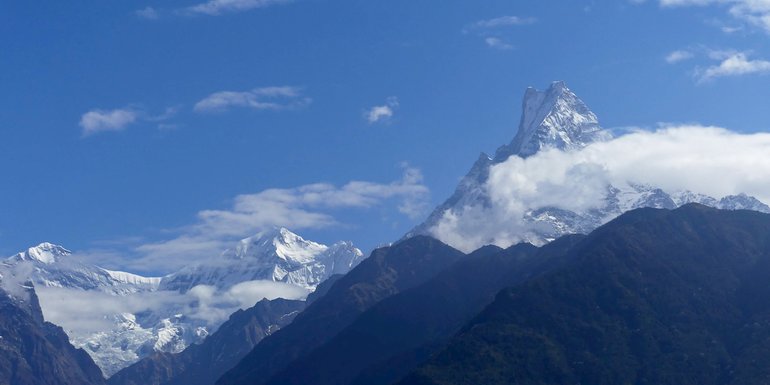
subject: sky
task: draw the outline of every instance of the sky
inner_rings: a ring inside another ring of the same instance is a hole
[[[746,134],[770,131],[767,97],[770,74],[770,0],[649,0],[645,1],[457,0],[432,1],[412,0],[198,0],[142,1],[6,2],[0,6],[0,210],[0,255],[8,255],[44,241],[62,244],[104,266],[160,274],[271,226],[285,226],[308,238],[326,243],[350,239],[365,251],[398,239],[448,196],[482,151],[489,152],[513,139],[519,122],[521,98],[527,85],[545,89],[553,80],[563,80],[588,104],[607,128],[640,127],[654,129],[663,123],[715,126]]]

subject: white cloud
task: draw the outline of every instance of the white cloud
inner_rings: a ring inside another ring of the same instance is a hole
[[[505,31],[507,27],[520,26],[534,24],[538,20],[532,17],[505,16],[495,18],[477,21],[466,26],[462,31],[465,34],[472,33],[484,39],[485,44],[491,48],[502,50],[509,50],[515,48],[510,44],[500,35]]]
[[[643,131],[634,132],[604,143],[596,143],[575,152],[546,151],[527,158],[512,157],[500,164],[493,166],[483,192],[489,199],[489,205],[472,205],[447,214],[432,230],[438,238],[464,250],[471,250],[491,241],[501,246],[507,246],[527,239],[527,235],[536,231],[538,225],[523,219],[529,210],[545,207],[551,207],[578,212],[600,207],[610,184],[618,186],[632,182],[652,185],[670,192],[689,190],[719,198],[728,195],[746,193],[766,202],[770,202],[770,149],[770,133],[741,134],[717,127],[682,126],[662,128],[653,132]]]
[[[94,333],[110,329],[113,315],[127,313],[135,314],[151,310],[156,314],[170,314],[180,313],[190,318],[202,321],[207,325],[215,327],[219,325],[238,309],[247,309],[264,298],[271,300],[276,298],[297,299],[304,299],[309,292],[297,286],[279,282],[267,281],[250,281],[239,283],[223,291],[210,286],[199,285],[184,293],[173,291],[161,291],[133,294],[121,297],[117,301],[115,296],[107,293],[55,287],[36,287],[45,319],[67,329],[83,333]]]
[[[667,63],[672,64],[677,63],[688,60],[694,57],[693,53],[689,51],[685,50],[676,50],[667,55],[665,59]]]
[[[372,107],[366,112],[365,116],[368,122],[371,124],[379,122],[386,121],[392,118],[395,112],[399,105],[398,98],[394,97],[389,97],[384,105],[376,106]]]
[[[197,112],[209,112],[224,111],[230,108],[235,107],[249,108],[257,110],[283,110],[304,107],[310,103],[312,99],[302,96],[300,87],[283,86],[281,87],[270,87],[256,88],[249,91],[222,91],[213,93],[195,104],[194,109]]]
[[[400,180],[385,184],[365,181],[353,181],[339,187],[326,183],[311,184],[289,189],[270,189],[257,193],[236,196],[231,208],[199,211],[196,223],[178,230],[180,234],[174,238],[159,242],[141,244],[134,249],[141,255],[131,260],[129,268],[133,271],[173,271],[183,265],[219,254],[234,241],[274,227],[285,227],[295,230],[324,228],[340,224],[333,215],[337,210],[366,209],[392,203],[399,212],[412,218],[424,215],[430,190],[423,184],[422,175],[418,169],[404,166],[404,174]]]
[[[179,111],[180,107],[167,107],[162,114],[154,115],[149,113],[144,109],[132,106],[128,106],[119,109],[107,110],[95,109],[82,114],[79,124],[82,129],[82,134],[84,137],[104,132],[112,132],[125,130],[129,126],[141,122],[164,122],[174,117]]]
[[[144,8],[136,11],[135,12],[135,13],[138,17],[149,20],[155,20],[159,18],[159,12],[155,8],[148,6]]]
[[[188,7],[181,10],[182,13],[191,14],[200,14],[216,16],[225,13],[241,12],[259,8],[263,8],[275,5],[289,3],[293,0],[209,0],[209,1]]]
[[[87,112],[82,115],[79,124],[82,129],[83,136],[87,136],[102,132],[115,131],[122,131],[129,125],[137,121],[138,116],[138,112],[131,108],[125,108],[110,110],[105,110],[95,109]]]
[[[510,50],[514,48],[514,46],[497,37],[487,37],[486,39],[485,37],[485,42],[489,47],[501,50]]]
[[[696,78],[701,82],[710,80],[721,77],[736,76],[756,74],[765,74],[770,73],[770,61],[756,59],[750,60],[747,53],[742,52],[730,53],[722,59],[720,63],[708,67],[704,69],[695,70]],[[721,57],[718,55],[714,55],[715,58]]]
[[[474,29],[490,29],[513,26],[529,25],[535,23],[537,19],[530,17],[507,16],[500,17],[478,21],[473,23],[466,27],[466,31]]]
[[[659,0],[661,5],[667,7],[701,6],[716,5],[722,5],[726,6],[730,15],[749,24],[759,27],[770,33],[770,0]]]

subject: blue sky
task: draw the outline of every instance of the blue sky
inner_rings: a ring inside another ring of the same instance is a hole
[[[8,2],[0,7],[0,168],[0,251],[4,256],[46,240],[94,255],[102,265],[121,267],[129,260],[153,260],[172,248],[183,257],[201,250],[180,249],[178,245],[206,234],[204,249],[271,225],[271,213],[283,213],[278,222],[321,242],[350,239],[366,250],[398,238],[447,196],[481,151],[489,152],[512,139],[518,125],[520,100],[526,86],[545,87],[553,80],[563,80],[596,111],[604,127],[654,127],[661,122],[699,122],[743,132],[770,131],[767,97],[770,69],[770,4],[735,0],[559,1],[446,0],[442,1],[254,0],[195,0],[156,2],[146,1]],[[163,264],[146,263],[135,268],[163,273]]]

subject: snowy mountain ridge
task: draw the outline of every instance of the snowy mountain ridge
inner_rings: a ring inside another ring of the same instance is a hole
[[[220,258],[189,266],[164,278],[160,285],[160,289],[184,292],[202,284],[223,288],[229,287],[237,283],[256,280],[271,280],[275,282],[284,282],[313,291],[317,285],[334,274],[344,274],[360,262],[364,257],[363,253],[350,242],[339,242],[329,246],[306,240],[285,228],[276,228],[239,241],[236,247],[225,251]]]
[[[57,289],[72,290],[104,296],[109,301],[109,296],[114,296],[116,301],[164,301],[162,310],[133,313],[119,312],[106,315],[103,321],[108,327],[103,330],[87,331],[63,326],[74,346],[85,349],[107,376],[154,352],[179,353],[191,344],[202,342],[204,338],[218,328],[219,322],[186,315],[186,311],[199,307],[196,297],[190,290],[199,285],[211,286],[223,292],[241,283],[258,280],[281,282],[298,287],[308,292],[333,274],[344,274],[363,260],[363,253],[350,242],[341,242],[328,246],[304,239],[285,228],[276,228],[239,241],[235,246],[208,262],[189,266],[163,277],[145,277],[127,272],[110,270],[77,261],[69,250],[61,246],[45,242],[3,260],[0,266],[28,275],[27,279],[38,287],[53,289],[39,291],[44,313],[46,309],[45,295],[53,292]]]
[[[716,208],[732,210],[744,209],[770,213],[770,207],[753,197],[744,194],[732,195],[716,198],[690,191],[665,191],[657,187],[631,181],[607,186],[600,207],[578,211],[573,211],[552,207],[527,207],[522,218],[511,218],[510,229],[487,229],[489,234],[471,232],[477,229],[463,228],[463,215],[469,212],[482,212],[492,206],[487,184],[492,168],[514,156],[525,158],[546,150],[553,149],[567,152],[581,149],[591,144],[612,139],[611,133],[601,128],[597,117],[580,98],[568,88],[564,82],[553,82],[547,90],[539,91],[531,87],[525,92],[522,108],[522,116],[517,133],[511,142],[498,148],[493,158],[483,152],[468,173],[461,180],[452,196],[434,210],[426,220],[408,233],[406,237],[422,234],[433,236],[465,251],[469,251],[486,244],[495,244],[502,247],[510,246],[511,237],[502,237],[501,233],[516,234],[514,242],[529,242],[539,246],[566,234],[587,233],[625,212],[636,208],[647,207],[672,209],[685,204],[695,202]],[[448,225],[452,229],[450,237],[445,230]]]

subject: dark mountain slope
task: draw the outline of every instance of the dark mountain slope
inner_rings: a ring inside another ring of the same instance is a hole
[[[192,345],[179,354],[159,353],[145,358],[113,375],[107,382],[111,385],[211,385],[225,372],[239,362],[263,338],[290,323],[305,306],[305,301],[278,299],[270,301],[264,299],[251,308],[237,311],[214,333],[199,345]]]
[[[271,376],[283,369],[292,361],[308,353],[329,340],[355,320],[359,315],[375,304],[388,297],[421,284],[464,256],[464,254],[432,238],[417,236],[389,247],[375,250],[370,257],[334,284],[326,295],[317,300],[295,318],[293,323],[260,342],[237,366],[228,372],[219,380],[218,384],[262,384]]]
[[[219,329],[199,345],[192,345],[179,354],[159,353],[145,358],[113,375],[107,382],[111,385],[212,385],[223,374],[238,363],[260,341],[266,336],[289,324],[306,305],[306,301],[294,301],[282,299],[277,299],[270,301],[264,299],[251,308],[234,313]],[[307,298],[307,303],[311,303],[326,294],[333,284],[342,275],[335,275],[318,285],[317,289]]]
[[[400,385],[454,384],[618,384],[683,385],[770,384],[770,279],[770,215],[746,211],[720,211],[697,205],[688,205],[674,211],[643,209],[628,213],[598,229],[571,251],[574,262],[564,268],[502,291],[493,302],[460,332],[443,351],[402,381]]]
[[[26,289],[25,300],[10,296],[0,288],[0,384],[23,385],[97,385],[105,383],[101,372],[85,351],[73,347],[64,331],[59,327],[44,321],[34,289]]]
[[[577,236],[563,239],[542,250],[526,243],[504,250],[494,247],[485,247],[460,260],[422,285],[395,295],[379,303],[360,316],[357,320],[326,344],[307,356],[294,362],[285,370],[270,380],[269,384],[312,384],[316,385],[360,383],[369,385],[390,384],[413,369],[475,315],[494,299],[494,295],[503,288],[524,280],[544,269],[581,237]]]

